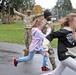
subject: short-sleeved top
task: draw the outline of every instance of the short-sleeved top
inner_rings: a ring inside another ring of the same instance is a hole
[[[59,31],[53,32],[49,35],[46,37],[49,41],[51,41],[55,38],[58,38],[58,57],[60,61],[64,60],[69,57],[71,57],[75,58],[75,56],[73,55],[69,55],[65,54],[69,51],[68,50],[67,48],[72,48],[76,46],[76,42],[72,36],[72,31],[71,31],[64,29],[60,29]]]

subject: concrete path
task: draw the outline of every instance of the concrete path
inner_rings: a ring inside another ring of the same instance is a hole
[[[42,75],[40,74],[45,73],[41,71],[42,61],[42,56],[40,54],[36,54],[32,60],[32,61],[21,63],[17,66],[19,67],[14,67],[13,64],[13,59],[12,61],[13,57],[14,57],[18,58],[23,56],[23,49],[26,47],[23,45],[13,44],[0,42],[0,75]],[[66,69],[63,73],[62,75],[76,75],[76,72],[73,71],[67,68]],[[55,50],[55,53],[57,65],[59,61],[58,61],[57,57],[56,53],[57,55],[56,50],[57,49],[53,49]],[[49,61],[49,66],[51,69],[51,65]]]

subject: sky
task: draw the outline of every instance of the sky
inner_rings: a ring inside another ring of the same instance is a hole
[[[57,0],[35,0],[36,4],[37,5],[41,5],[43,8],[48,9],[46,8],[51,9],[56,5]],[[73,7],[74,8],[76,8],[76,0],[71,0]]]

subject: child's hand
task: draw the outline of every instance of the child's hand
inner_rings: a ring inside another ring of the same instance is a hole
[[[43,56],[48,55],[48,52],[46,51],[45,50],[42,54]]]

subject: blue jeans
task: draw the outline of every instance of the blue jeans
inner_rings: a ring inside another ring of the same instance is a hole
[[[25,62],[29,61],[34,57],[35,53],[36,52],[30,52],[28,56],[22,57],[16,60],[19,62]],[[44,55],[43,60],[43,66],[48,66],[48,56],[46,55]],[[44,52],[42,48],[39,52],[41,54]]]

